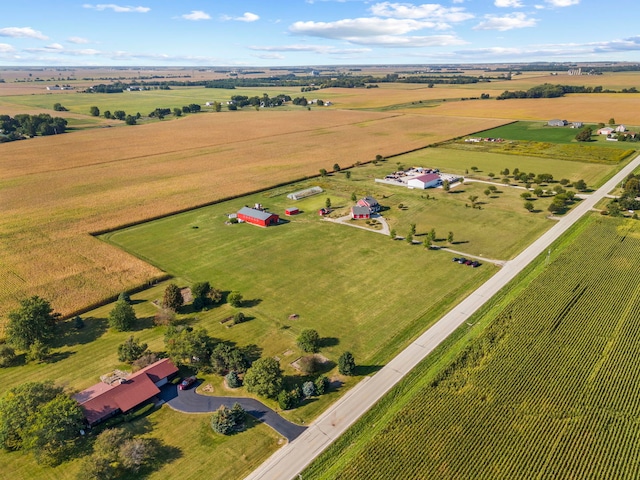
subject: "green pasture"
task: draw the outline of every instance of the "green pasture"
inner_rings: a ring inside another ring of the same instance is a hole
[[[302,474],[305,479],[469,478],[590,478],[633,479],[640,474],[637,458],[640,433],[636,421],[640,408],[635,361],[640,350],[638,331],[639,291],[634,273],[639,266],[640,225],[637,221],[605,218],[594,213],[553,246],[550,260],[543,256],[470,321],[477,332],[464,325],[446,343],[449,348],[429,357]]]
[[[261,96],[265,93],[271,96],[282,94],[288,94],[293,97],[306,95],[308,99],[311,92],[303,95],[298,87],[277,87],[222,89],[198,87],[172,87],[172,90],[153,90],[103,94],[97,93],[93,94],[77,92],[66,94],[52,94],[9,96],[0,99],[3,104],[51,109],[55,103],[60,103],[71,112],[89,115],[91,106],[97,106],[100,110],[101,114],[105,111],[123,110],[128,114],[134,115],[138,112],[145,116],[157,108],[181,108],[192,103],[201,105],[203,111],[212,110],[212,107],[205,107],[206,102],[227,102],[233,95]]]

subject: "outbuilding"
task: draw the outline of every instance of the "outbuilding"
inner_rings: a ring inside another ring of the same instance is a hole
[[[253,208],[248,207],[244,207],[238,211],[238,219],[248,223],[263,227],[265,227],[278,224],[279,220],[279,215],[271,213],[264,210],[260,210]]]
[[[292,207],[285,209],[285,214],[288,216],[295,215],[299,214],[299,209],[296,207]]]
[[[371,214],[371,210],[368,207],[356,205],[356,206],[351,207],[351,215],[352,219],[369,219]]]
[[[415,177],[407,181],[407,186],[410,188],[417,188],[421,189],[432,188],[438,186],[441,182],[440,175],[434,173],[430,173]]]

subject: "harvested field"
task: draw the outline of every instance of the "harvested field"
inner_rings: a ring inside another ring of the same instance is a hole
[[[307,176],[317,175],[320,168],[331,169],[334,163],[344,165],[372,160],[377,154],[388,156],[454,137],[497,126],[500,121],[480,119],[458,119],[452,123],[443,118],[384,113],[327,110],[323,111],[280,112],[270,111],[192,115],[181,120],[129,127],[91,130],[3,144],[0,160],[0,203],[4,206],[0,223],[3,239],[0,249],[0,315],[4,314],[26,295],[38,294],[48,299],[57,311],[68,314],[123,290],[145,283],[161,272],[143,262],[90,236],[88,232],[110,229]]]
[[[549,99],[515,99],[499,101],[495,100],[484,100],[449,102],[439,104],[436,108],[412,109],[405,111],[415,114],[470,117],[468,116],[502,119],[541,120],[546,121],[555,118],[594,123],[603,122],[607,123],[610,117],[614,117],[616,122],[635,125],[640,124],[640,94],[571,94],[564,97]]]

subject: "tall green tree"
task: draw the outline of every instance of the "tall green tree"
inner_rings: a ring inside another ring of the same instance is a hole
[[[227,299],[230,305],[236,308],[242,307],[243,297],[241,293],[237,291],[233,291],[228,295]]]
[[[141,343],[132,335],[123,343],[118,346],[118,360],[122,362],[131,363],[138,359],[146,352],[147,348],[147,343]]]
[[[356,367],[355,360],[351,352],[346,351],[339,357],[338,364],[338,369],[340,374],[350,376],[355,374],[355,369]]]
[[[319,342],[320,338],[318,332],[313,329],[304,329],[300,334],[297,339],[297,344],[304,352],[313,353],[317,352],[319,349]]]
[[[109,325],[115,330],[120,331],[127,331],[132,329],[137,322],[137,318],[134,309],[130,304],[123,300],[118,300],[108,316]]]
[[[11,311],[8,315],[7,334],[7,338],[10,344],[16,348],[22,350],[27,350],[37,341],[47,343],[54,336],[56,323],[61,314],[54,312],[49,302],[38,296],[33,296],[20,302],[20,306],[17,310]]]
[[[175,311],[178,311],[183,304],[183,297],[180,288],[175,284],[171,283],[165,288],[162,303],[162,307],[168,309]]]
[[[100,111],[98,107],[97,106],[93,106],[91,107],[90,108],[90,115],[98,117],[99,115],[100,117]]]
[[[282,389],[282,384],[283,380],[282,373],[279,362],[270,356],[256,360],[253,364],[247,371],[244,378],[244,384],[247,388],[248,392],[253,393],[270,398],[276,398],[278,394]]]

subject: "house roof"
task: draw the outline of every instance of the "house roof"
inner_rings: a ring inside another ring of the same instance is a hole
[[[433,173],[428,173],[430,174],[426,174],[415,177],[409,180],[409,181],[414,180],[418,180],[424,183],[429,183],[435,180],[439,180],[440,178],[441,177],[437,174]]]
[[[242,214],[252,218],[263,220],[266,220],[275,214],[264,211],[255,209],[248,207],[242,207],[238,212],[239,215]]]
[[[368,207],[364,206],[352,206],[351,209],[353,215],[368,215],[370,214],[370,210]]]
[[[89,424],[93,424],[119,410],[125,412],[157,395],[161,390],[154,384],[178,371],[173,362],[167,358],[154,363],[134,373],[120,383],[111,385],[102,382],[94,385],[73,396],[80,405]]]
[[[374,198],[370,196],[367,196],[362,199],[362,200],[366,202],[369,206],[378,205],[378,201]]]

